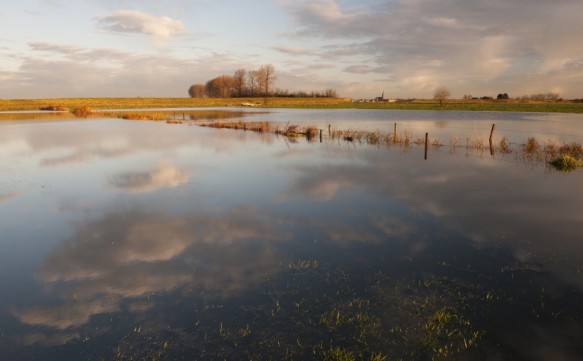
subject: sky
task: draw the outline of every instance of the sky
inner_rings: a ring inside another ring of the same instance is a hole
[[[238,69],[254,70],[265,64],[273,64],[277,78],[274,87],[291,91],[318,91],[333,87],[341,97],[370,98],[384,94],[386,98],[431,98],[437,87],[447,87],[455,99],[465,95],[491,96],[506,92],[510,97],[551,92],[568,99],[583,98],[583,0],[308,0],[36,0],[2,0],[0,11],[0,99],[83,97],[187,97],[189,86],[224,74],[231,75]]]

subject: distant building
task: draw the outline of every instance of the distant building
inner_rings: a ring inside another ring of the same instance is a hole
[[[374,98],[374,102],[388,102],[388,99],[385,99],[384,96],[384,91],[383,91],[381,96],[379,97]]]

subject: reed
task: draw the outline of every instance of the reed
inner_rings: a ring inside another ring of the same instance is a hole
[[[215,128],[222,129],[232,129],[250,131],[262,133],[270,132],[270,127],[269,122],[245,122],[241,121],[237,122],[230,122],[214,121],[212,122],[207,122],[199,123],[200,126],[205,127]]]
[[[499,144],[499,151],[504,154],[508,154],[513,152],[512,151],[510,147],[510,142],[509,142],[507,137],[505,136],[503,136],[500,141]]]
[[[526,142],[526,143],[522,145],[523,149],[524,152],[528,155],[533,155],[537,153],[540,149],[540,145],[538,141],[533,137],[529,137]]]

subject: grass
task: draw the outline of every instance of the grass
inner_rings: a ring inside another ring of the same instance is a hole
[[[419,99],[408,101],[389,103],[357,103],[348,98],[65,98],[61,99],[14,99],[0,100],[0,111],[27,110],[35,110],[55,106],[72,109],[83,107],[89,107],[96,110],[103,109],[173,108],[214,107],[240,107],[244,104],[252,103],[265,108],[315,108],[338,109],[385,109],[408,110],[442,110],[533,112],[583,113],[583,103],[578,103],[566,101],[543,101],[539,102],[529,101],[486,101],[482,100],[466,101],[449,100],[440,105],[438,101]]]
[[[215,122],[209,122],[199,123],[200,126],[213,128],[224,129],[233,129],[238,130],[251,131],[261,133],[266,133],[272,131],[269,122],[245,122],[241,121],[237,122],[227,122],[217,121]]]
[[[583,167],[583,161],[576,159],[571,156],[567,154],[563,154],[558,157],[549,163],[552,167],[565,173],[574,171],[578,169]]]
[[[239,107],[243,106],[242,104],[252,102],[258,104],[258,107],[295,107],[299,108],[306,107],[312,107],[316,108],[323,107],[335,107],[344,104],[350,104],[350,99],[344,98],[65,98],[61,99],[20,99],[0,100],[0,111],[31,110],[37,110],[57,104],[60,106],[72,109],[82,107],[89,107],[96,110],[105,109],[136,109],[159,108],[186,108],[209,107]]]
[[[140,332],[130,332],[119,343],[116,360],[142,360],[154,356],[166,360],[198,359],[219,360],[354,360],[362,361],[403,360],[459,360],[488,359],[493,357],[522,359],[530,354],[528,350],[514,349],[515,339],[522,340],[533,330],[562,329],[565,324],[576,325],[580,320],[581,294],[570,285],[560,283],[544,270],[511,258],[501,257],[498,250],[478,248],[460,243],[461,253],[436,253],[431,249],[423,256],[386,258],[380,251],[377,258],[364,259],[349,267],[325,258],[283,262],[259,286],[231,299],[196,297],[181,301],[172,297],[164,305],[164,297],[154,298],[162,310],[169,306],[186,312],[187,322],[170,323],[161,327],[157,318],[142,327],[145,317],[136,317]],[[556,295],[547,298],[541,287],[550,284],[556,286]],[[344,254],[359,257],[358,250],[346,249]],[[523,337],[507,337],[522,332]],[[577,338],[569,338],[574,344]]]
[[[521,144],[519,149],[512,149],[511,144],[506,136],[503,136],[498,145],[492,144],[482,138],[466,138],[466,146],[460,146],[457,136],[449,140],[449,151],[453,153],[461,149],[477,152],[481,154],[489,150],[491,155],[498,153],[504,156],[514,153],[518,159],[522,159],[530,162],[556,158],[553,162],[549,162],[555,169],[571,171],[581,167],[581,159],[583,155],[583,145],[573,142],[560,145],[552,140],[543,144],[533,137],[528,137],[525,143]],[[425,137],[415,139],[412,133],[406,130],[400,133],[382,133],[378,130],[374,131],[354,130],[355,129],[341,130],[329,127],[327,139],[352,143],[364,143],[369,145],[390,147],[396,145],[406,152],[413,146],[425,146]],[[300,137],[306,137],[308,141],[312,141],[318,134],[324,134],[320,130],[314,127],[301,128],[297,125],[287,125],[282,128],[278,127],[272,128],[268,122],[240,122],[224,122],[218,121],[214,122],[200,123],[200,126],[254,131],[264,133],[269,132],[284,136],[293,141]],[[428,139],[427,146],[433,149],[439,149],[445,145],[439,139]]]

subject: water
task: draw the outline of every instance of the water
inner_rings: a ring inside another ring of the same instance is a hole
[[[340,141],[293,142],[275,135],[203,128],[194,125],[112,119],[62,120],[5,120],[0,125],[0,359],[86,360],[115,359],[332,359],[344,356],[396,359],[578,359],[582,353],[583,302],[582,171],[565,174],[553,170],[544,162],[474,150],[431,149],[425,161],[423,147],[376,146]],[[269,114],[250,114],[245,119],[352,129],[392,129],[394,123],[415,133],[438,133],[443,142],[452,137],[487,137],[494,121],[497,137],[508,133],[516,144],[533,135],[541,140],[581,141],[583,116],[571,115],[495,113],[275,110]]]

